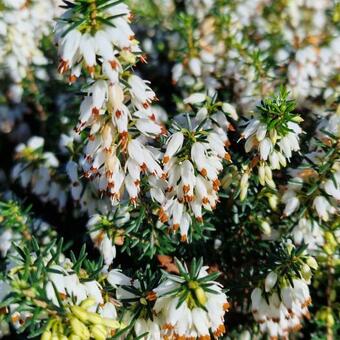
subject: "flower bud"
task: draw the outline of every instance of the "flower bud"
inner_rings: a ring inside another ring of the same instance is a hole
[[[243,201],[244,201],[247,196],[248,186],[243,188],[242,187],[240,194],[240,200]]]
[[[272,171],[270,167],[269,166],[265,166],[265,177],[269,179],[270,181],[272,178]]]
[[[277,137],[277,133],[276,129],[271,129],[269,135],[271,140],[274,146],[276,143],[277,139],[278,135]]]
[[[226,113],[230,114],[231,118],[235,120],[238,120],[238,117],[235,107],[228,103],[224,102],[222,105],[222,110],[225,114]]]
[[[78,335],[74,334],[72,334],[67,338],[70,340],[81,340],[81,339]]]
[[[146,298],[143,297],[139,299],[139,301],[142,305],[147,306],[148,304],[148,302]]]
[[[312,275],[310,267],[306,264],[305,263],[302,267],[301,272],[303,278],[308,282],[310,282],[311,277]]]
[[[282,153],[281,152],[277,152],[277,153],[279,160],[280,164],[284,167],[286,167],[287,163],[286,159]]]
[[[74,317],[70,319],[70,321],[71,327],[74,333],[83,339],[89,339],[90,337],[90,333],[87,327],[78,319]]]
[[[251,336],[250,332],[247,330],[245,330],[240,334],[239,339],[240,340],[251,340],[252,337]]]
[[[304,121],[305,120],[301,117],[297,115],[298,116],[294,116],[292,119],[292,121],[296,123],[300,123]]]
[[[337,293],[335,289],[333,289],[330,294],[330,300],[333,302],[335,302],[337,298]]]
[[[266,175],[265,172],[265,168],[263,164],[261,164],[258,169],[259,179],[260,184],[263,186],[265,185],[265,179]]]
[[[324,235],[325,235],[325,239],[327,244],[333,249],[333,248],[335,249],[337,245],[337,242],[333,234],[332,233],[327,231]]]
[[[248,186],[249,175],[247,172],[243,174],[241,178],[240,185],[241,189],[242,189]]]
[[[122,326],[121,325],[118,321],[111,319],[106,318],[102,318],[102,325],[103,325],[111,329],[118,329]]]
[[[266,177],[266,180],[265,180],[267,184],[270,188],[274,189],[276,188],[276,184],[275,183],[273,180],[274,179],[268,179],[270,178]]]
[[[328,316],[327,309],[325,308],[323,308],[317,312],[316,317],[318,321],[323,321],[324,323],[327,319],[327,314]]]
[[[196,58],[191,58],[189,62],[189,66],[190,70],[194,76],[199,77],[201,76],[201,71],[202,73],[201,67],[201,63],[200,59]]]
[[[204,306],[206,304],[207,300],[207,298],[203,288],[201,287],[199,287],[195,289],[195,293],[196,297],[200,304]]]
[[[329,327],[333,327],[335,323],[334,317],[330,309],[328,312],[326,322],[327,320],[327,326]]]
[[[266,276],[265,283],[265,291],[268,292],[274,287],[277,281],[277,275],[276,273],[272,271]]]
[[[80,307],[81,307],[85,310],[86,310],[90,307],[94,305],[96,301],[95,300],[91,298],[88,298],[83,301],[82,302],[80,305]]]
[[[204,93],[193,93],[188,97],[184,99],[184,103],[187,104],[199,104],[205,101],[206,99],[206,94]]]
[[[88,312],[86,310],[79,306],[71,306],[70,309],[72,313],[73,314],[80,320],[83,322],[87,322],[88,320]]]
[[[333,252],[332,248],[328,245],[326,244],[323,248],[325,253],[328,255],[332,255],[333,253]]]
[[[103,319],[100,315],[96,313],[89,312],[87,313],[88,321],[94,324],[102,324],[103,320]]]
[[[91,336],[96,340],[105,340],[107,336],[107,332],[106,328],[102,325],[97,324],[92,327],[91,328]]]
[[[278,195],[270,195],[268,199],[269,204],[273,211],[276,211],[277,209],[278,204],[279,200],[277,196]]]
[[[263,233],[263,234],[267,235],[267,236],[271,234],[271,228],[268,222],[266,221],[262,221],[260,225],[260,228]]]
[[[291,254],[292,250],[296,247],[291,243],[290,243],[286,245],[288,253]]]
[[[307,265],[311,268],[315,270],[318,268],[318,264],[314,257],[310,256],[307,259]]]
[[[120,52],[120,56],[126,63],[131,64],[136,64],[136,56],[132,53],[126,49],[122,49]]]
[[[52,339],[52,335],[51,331],[46,330],[42,335],[41,338],[41,340],[50,340]]]
[[[228,174],[224,176],[221,181],[221,186],[223,189],[227,189],[230,185],[232,182],[233,178],[234,178],[232,174]]]

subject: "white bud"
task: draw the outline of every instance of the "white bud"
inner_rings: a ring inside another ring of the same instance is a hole
[[[269,202],[269,204],[273,211],[274,209],[274,212],[277,208],[278,202],[279,200],[277,196],[275,195],[271,195],[268,200]]]
[[[222,107],[223,112],[230,114],[231,118],[235,120],[238,120],[238,116],[235,107],[228,103],[224,103],[223,102]]]
[[[260,226],[261,230],[263,233],[263,234],[267,235],[267,236],[271,234],[271,228],[268,222],[266,221],[262,221]]]
[[[190,69],[194,76],[199,77],[201,76],[201,61],[197,58],[193,58],[189,61],[189,65]]]
[[[259,177],[260,184],[263,186],[265,185],[265,177],[266,177],[265,173],[265,169],[264,164],[261,164],[258,169]]]
[[[194,93],[182,101],[186,104],[198,104],[204,102],[206,99],[206,95],[203,93]]]
[[[265,283],[265,291],[268,292],[274,287],[277,281],[277,274],[275,272],[271,272],[266,276]]]
[[[241,189],[242,189],[248,186],[249,175],[247,172],[243,174],[241,178],[240,185]]]

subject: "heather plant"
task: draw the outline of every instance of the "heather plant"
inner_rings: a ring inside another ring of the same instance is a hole
[[[340,202],[339,5],[331,0],[279,0],[144,0],[0,0],[0,148],[2,156],[0,167],[0,339],[76,340],[135,339],[153,340],[212,339],[337,339],[340,335],[339,280]]]

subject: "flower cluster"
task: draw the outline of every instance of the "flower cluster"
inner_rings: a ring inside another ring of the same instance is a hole
[[[208,274],[207,267],[202,267],[199,271],[188,276],[180,272],[180,276],[168,276],[168,279],[155,289],[156,293],[162,295],[157,300],[154,308],[156,313],[161,314],[163,319],[162,328],[167,336],[170,338],[182,337],[186,339],[211,339],[211,333],[217,338],[222,336],[225,332],[224,319],[224,314],[229,308],[229,304],[221,286],[212,279],[216,277],[216,273]],[[185,273],[188,274],[187,268]]]
[[[246,33],[253,22],[260,21],[259,14],[269,1],[265,0],[246,1],[233,1],[233,3],[221,5],[218,1],[186,1],[186,14],[183,18],[183,26],[187,33],[183,35],[180,41],[172,37],[175,45],[172,41],[168,42],[177,53],[177,61],[172,70],[172,78],[178,87],[187,91],[207,90],[211,92],[217,91],[224,86],[228,86],[235,96],[239,105],[246,110],[255,103],[254,99],[272,88],[270,82],[262,75],[255,62],[254,58],[259,48],[253,45]],[[215,12],[219,12],[221,16],[210,15]],[[259,77],[262,82],[255,82]]]
[[[79,205],[80,211],[86,213],[90,216],[98,212],[106,213],[111,210],[111,205],[110,200],[102,197],[99,202],[98,197],[99,199],[97,187],[94,183],[84,183],[80,179],[79,173],[81,170],[79,164],[73,160],[69,160],[66,164],[66,173],[68,177],[70,184],[68,188],[71,196],[76,205]]]
[[[117,316],[116,308],[111,301],[104,302],[100,284],[96,281],[88,281],[81,283],[78,276],[73,273],[69,273],[63,268],[59,266],[52,266],[52,272],[49,276],[49,280],[46,285],[47,298],[52,301],[54,305],[61,307],[57,294],[62,297],[63,307],[69,310],[68,318],[71,334],[67,337],[70,339],[76,338],[87,339],[91,338],[98,339],[105,339],[114,334],[115,330],[121,327],[119,322],[115,320]],[[64,334],[65,320],[60,320],[52,318],[49,322],[42,336],[42,340],[52,338],[55,336],[67,338]],[[66,266],[70,266],[69,262]]]
[[[288,216],[298,210],[301,205],[301,201],[307,201],[312,211],[311,216],[316,215],[318,219],[326,222],[330,220],[334,214],[338,211],[337,202],[340,198],[340,177],[338,141],[335,135],[324,129],[317,133],[322,136],[327,136],[323,140],[316,137],[315,144],[312,151],[305,155],[305,160],[298,169],[291,169],[290,172],[292,179],[282,197],[282,201],[285,205],[284,215]],[[324,126],[324,120],[321,125]]]
[[[282,167],[286,167],[287,163],[291,159],[293,152],[300,151],[299,140],[299,135],[303,132],[299,124],[302,120],[300,117],[292,112],[295,107],[293,101],[287,101],[287,93],[282,89],[280,94],[273,99],[264,100],[258,107],[258,117],[248,120],[241,136],[245,139],[245,151],[249,152],[255,149],[254,164],[258,164],[258,176],[260,184],[264,186],[267,185],[272,188],[276,187],[275,183],[273,179],[272,170],[278,170]],[[246,178],[243,182],[247,183]]]
[[[27,188],[30,184],[32,192],[39,197],[44,202],[56,202],[60,210],[64,208],[67,200],[67,196],[62,186],[56,181],[52,181],[53,174],[59,166],[59,161],[52,152],[43,152],[44,143],[44,139],[40,137],[34,136],[28,140],[26,144],[22,143],[16,146],[16,157],[18,161],[16,165],[13,167],[11,175],[13,180],[18,180],[23,188]]]
[[[117,296],[122,302],[127,301],[130,306],[129,312],[125,317],[126,323],[133,324],[136,337],[148,332],[147,339],[179,338],[188,339],[212,339],[211,334],[217,339],[225,333],[224,316],[229,307],[226,296],[223,292],[221,285],[214,281],[219,273],[207,274],[208,267],[202,267],[202,263],[194,260],[190,270],[177,261],[174,271],[178,274],[166,274],[166,280],[157,285],[158,279],[149,280],[149,284],[142,279],[133,280],[121,273],[113,271],[108,274],[108,280],[114,287],[118,285]]]
[[[40,326],[38,332],[43,340],[53,339],[54,336],[60,339],[105,339],[114,334],[115,330],[122,326],[117,320],[117,313],[114,303],[102,293],[102,287],[96,279],[94,273],[99,272],[100,267],[92,266],[92,272],[80,267],[86,253],[82,250],[79,259],[74,259],[74,263],[62,253],[63,246],[61,242],[53,243],[33,238],[32,240],[23,240],[14,247],[11,252],[13,259],[7,270],[5,278],[2,282],[2,302],[6,308],[5,312],[15,330],[32,326],[32,320],[39,314],[39,320]],[[34,315],[32,311],[38,306],[39,311]],[[27,221],[23,223],[27,226]],[[25,270],[29,267],[30,271]]]
[[[173,80],[186,95],[190,89],[195,91],[205,89],[216,91],[226,86],[232,91],[238,104],[246,111],[263,95],[274,88],[275,78],[284,77],[287,87],[298,101],[298,105],[303,107],[310,102],[315,106],[325,106],[316,102],[320,95],[326,99],[337,94],[338,87],[335,75],[339,66],[338,38],[336,32],[336,24],[338,20],[337,8],[330,0],[322,0],[316,4],[304,0],[292,2],[278,3],[269,0],[243,1],[237,0],[230,3],[221,3],[217,1],[185,1],[185,15],[180,16],[182,32],[179,38],[177,34],[178,18],[173,19],[175,35],[170,35],[169,44],[171,46],[170,57],[175,53],[176,63],[173,68]],[[165,27],[169,26],[169,18],[166,14],[175,17],[174,12],[168,10],[166,6],[159,6]],[[273,59],[275,64],[269,61]],[[272,43],[273,38],[276,43]]]
[[[86,144],[84,150],[84,157],[81,163],[86,177],[94,182],[99,191],[108,195],[113,203],[120,200],[125,188],[132,202],[136,203],[140,185],[142,172],[157,177],[162,177],[163,172],[157,161],[157,152],[149,146],[149,142],[164,132],[162,125],[158,121],[151,105],[156,98],[148,83],[132,72],[131,68],[140,60],[144,60],[133,32],[130,27],[131,16],[127,5],[120,3],[113,3],[109,5],[98,5],[94,2],[83,2],[77,1],[71,4],[56,27],[56,39],[59,47],[60,59],[59,71],[63,73],[70,70],[70,81],[75,81],[84,69],[88,78],[84,97],[80,107],[80,116],[76,131],[80,132],[86,129]],[[81,19],[75,19],[80,13]]]
[[[183,128],[183,122],[176,124],[174,131],[166,142],[166,148],[163,158],[163,162],[166,178],[165,191],[159,193],[159,187],[152,190],[157,191],[153,196],[161,205],[159,212],[159,217],[162,223],[168,222],[174,231],[180,229],[182,241],[186,241],[193,214],[197,221],[202,222],[203,208],[209,211],[215,209],[218,199],[218,193],[220,186],[219,175],[223,168],[223,160],[230,162],[232,158],[226,149],[229,144],[227,133],[230,124],[225,114],[232,112],[235,117],[235,110],[230,104],[220,104],[222,110],[208,111],[208,107],[216,104],[208,102],[209,97],[202,93],[194,93],[186,99],[185,103],[200,106],[197,116],[193,118],[188,117],[189,123],[188,128]],[[183,121],[185,117],[178,117],[179,121]]]
[[[298,245],[302,245],[303,243],[307,245],[309,251],[317,251],[324,243],[324,237],[322,229],[317,221],[302,217],[298,222],[298,224],[293,228],[292,233],[294,244]]]
[[[107,216],[103,216],[98,214],[92,215],[87,223],[87,227],[89,230],[91,238],[95,247],[99,250],[103,257],[105,265],[108,266],[112,263],[113,260],[116,256],[116,245],[122,245],[124,242],[124,232],[120,227],[127,222],[130,218],[129,212],[127,208],[122,207],[114,211]]]
[[[317,264],[314,258],[303,254],[303,247],[299,250],[288,244],[288,253],[298,276],[293,277],[289,277],[281,272],[285,270],[285,264],[281,264],[276,270],[268,273],[263,283],[263,288],[258,287],[253,290],[251,296],[251,308],[255,319],[260,325],[261,332],[268,333],[271,339],[284,338],[288,337],[289,333],[297,331],[301,328],[301,320],[305,317],[309,318],[308,306],[312,303],[308,286],[311,276],[311,269],[317,269]]]
[[[12,200],[0,202],[0,221],[1,225],[0,234],[0,260],[5,260],[12,254],[16,254],[15,246],[19,246],[23,244],[25,240],[30,239],[34,235],[44,245],[48,244],[52,239],[56,237],[56,233],[49,224],[42,220],[36,218],[32,220],[29,214],[29,209],[23,211],[18,203]]]
[[[1,65],[2,63],[1,71],[10,77],[10,84],[8,96],[13,102],[20,102],[23,90],[22,85],[22,81],[32,73],[38,78],[47,80],[47,74],[41,66],[45,66],[48,61],[39,47],[42,37],[50,33],[54,15],[56,14],[56,4],[53,0],[41,1],[34,1],[18,0],[12,1],[4,0],[0,5],[5,8],[1,7],[0,24],[0,44],[2,47],[0,53]]]
[[[104,198],[99,202],[96,188],[90,183],[85,184],[78,178],[79,164],[69,159],[66,164],[61,164],[60,159],[55,155],[61,152],[66,156],[71,157],[67,151],[65,154],[65,147],[74,147],[78,144],[70,136],[62,135],[59,142],[59,150],[56,152],[48,151],[44,151],[45,142],[44,138],[35,136],[28,139],[26,143],[17,144],[15,157],[17,162],[11,171],[11,177],[14,182],[18,182],[21,186],[26,189],[30,187],[32,193],[45,203],[49,202],[57,205],[60,211],[65,210],[69,197],[73,200],[75,207],[79,208],[79,212],[91,215],[96,212],[107,213],[111,207],[110,202]]]
[[[299,105],[308,97],[315,98],[322,95],[325,99],[335,94],[338,88],[331,84],[334,79],[334,75],[339,66],[339,51],[336,46],[339,44],[339,38],[334,34],[335,28],[329,15],[333,10],[331,1],[323,0],[317,4],[306,1],[302,1],[292,2],[285,11],[286,17],[280,23],[283,37],[290,47],[293,53],[289,53],[288,48],[282,48],[278,50],[276,56],[278,63],[282,68],[283,64],[287,70],[289,89],[293,92],[294,98],[298,99]]]
[[[263,296],[263,292],[260,288],[256,288],[252,293],[252,310],[255,320],[260,323],[261,332],[268,333],[271,339],[275,339],[279,337],[287,337],[289,333],[299,330],[301,327],[301,320],[304,316],[308,317],[309,313],[307,308],[311,301],[308,287],[304,280],[296,279],[293,282],[293,286],[289,286],[282,289],[280,297],[276,292],[269,296],[268,300]]]

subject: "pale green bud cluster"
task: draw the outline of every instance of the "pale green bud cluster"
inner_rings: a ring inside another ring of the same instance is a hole
[[[100,340],[104,340],[112,336],[113,336],[115,330],[121,328],[122,326],[118,321],[103,317],[99,314],[94,312],[90,312],[86,309],[94,305],[95,301],[89,298],[82,302],[80,306],[73,305],[68,308],[70,312],[67,316],[69,325],[67,332],[63,332],[65,328],[60,320],[52,320],[47,327],[40,340],[87,340],[91,339]],[[69,334],[68,336],[63,333]]]

